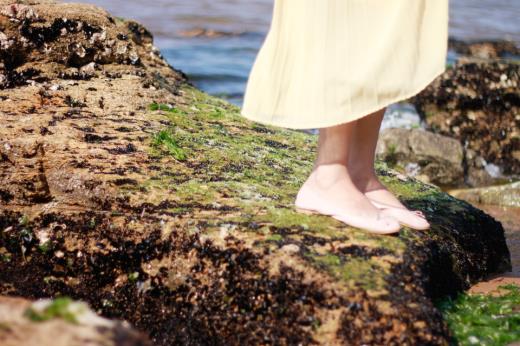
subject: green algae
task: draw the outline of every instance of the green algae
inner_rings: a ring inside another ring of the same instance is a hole
[[[355,258],[344,259],[338,255],[330,253],[322,254],[318,254],[309,250],[304,256],[308,260],[310,264],[320,269],[324,270],[335,278],[351,286],[357,286],[367,290],[376,291],[384,291],[386,284],[384,278],[388,271],[382,267],[380,263],[371,259]]]
[[[186,160],[186,153],[183,148],[181,148],[175,139],[173,134],[167,130],[162,130],[154,136],[153,140],[152,145],[157,148],[163,148],[171,155],[178,160],[182,161]]]
[[[218,201],[220,193],[227,195],[226,204],[238,207],[242,212],[238,215],[229,216],[229,221],[267,223],[277,228],[295,229],[330,238],[343,237],[347,234],[351,234],[360,239],[366,238],[377,244],[380,237],[369,235],[365,232],[346,227],[339,221],[323,215],[306,215],[284,206],[293,204],[297,191],[311,170],[317,145],[317,136],[289,129],[278,128],[249,121],[241,116],[239,108],[220,99],[208,95],[190,86],[182,86],[183,93],[191,98],[190,102],[173,106],[166,104],[151,104],[149,110],[162,112],[170,121],[168,128],[160,131],[165,138],[175,137],[176,146],[191,150],[183,168],[188,168],[184,172],[191,179],[183,183],[175,183],[175,178],[169,177],[154,179],[142,184],[145,188],[169,189],[173,188],[177,197],[184,201],[199,201],[204,204]],[[417,192],[417,184],[411,182],[406,185],[393,176],[385,180],[400,191],[401,196],[421,197],[428,194]],[[397,245],[398,241],[381,240],[385,245],[395,249],[403,247]]]
[[[292,209],[276,207],[277,206],[267,206],[267,213],[256,219],[261,222],[268,222],[278,228],[299,228],[306,229],[312,232],[332,237],[337,236],[343,236],[345,233],[335,227],[330,227],[339,222],[324,215],[309,215],[297,212]]]
[[[127,275],[129,281],[132,282],[136,282],[138,280],[139,276],[139,272],[132,272]]]
[[[455,299],[448,299],[438,304],[459,345],[463,346],[470,345],[496,346],[507,345],[516,341],[520,341],[520,287],[516,285],[506,285],[499,287],[507,293],[497,296],[480,294],[461,294]]]
[[[47,241],[42,244],[39,245],[38,248],[43,254],[45,254],[52,250],[52,242],[48,241]]]
[[[37,322],[41,322],[56,318],[60,318],[70,323],[74,324],[78,323],[75,313],[70,311],[70,307],[73,302],[71,298],[65,297],[61,297],[53,300],[50,305],[49,305],[41,311],[38,311],[30,307],[25,311],[25,316],[31,320]]]
[[[183,202],[183,206],[171,207],[168,211],[197,214],[197,219],[202,217],[196,210],[204,206],[226,206],[235,208],[230,213],[218,211],[218,221],[240,225],[260,224],[260,229],[240,226],[240,233],[255,240],[255,245],[272,250],[288,243],[298,243],[302,251],[300,257],[309,264],[350,286],[355,285],[367,290],[380,292],[385,290],[385,280],[390,264],[378,258],[346,257],[330,252],[316,252],[312,245],[302,246],[301,241],[306,237],[315,242],[327,242],[340,240],[344,244],[360,244],[371,249],[384,249],[397,259],[406,251],[406,240],[421,244],[423,238],[408,228],[403,228],[399,237],[385,237],[347,226],[336,219],[323,215],[310,215],[297,212],[292,206],[298,190],[312,169],[317,143],[317,136],[294,130],[258,124],[242,117],[238,107],[188,86],[182,86],[182,91],[187,98],[187,102],[173,106],[165,104],[151,104],[149,110],[162,113],[170,122],[162,132],[175,139],[175,144],[189,153],[184,161],[163,168],[188,178],[181,182],[176,180],[175,174],[155,176],[141,185],[149,191],[168,190],[178,200]],[[381,181],[404,202],[416,205],[428,212],[434,212],[433,206],[439,203],[449,203],[455,214],[465,210],[467,206],[459,203],[445,194],[438,188],[404,176],[392,170],[386,162],[377,161],[376,171]],[[435,224],[432,228],[432,238],[448,237]],[[207,220],[211,223],[217,212],[207,214]],[[204,229],[208,235],[216,232],[210,232],[209,226]],[[158,158],[167,153],[164,149]]]
[[[270,241],[279,242],[283,240],[284,238],[284,237],[278,234],[273,234],[266,237],[266,241]]]

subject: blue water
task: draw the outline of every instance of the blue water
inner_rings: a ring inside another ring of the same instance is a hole
[[[166,48],[162,50],[164,56],[172,65],[186,73],[195,85],[211,94],[220,96],[236,104],[241,104],[242,99],[249,72],[257,53],[258,48],[265,36],[258,33],[246,33],[237,36],[215,39],[205,38],[178,40],[173,48]]]
[[[271,17],[273,0],[156,0],[152,2],[144,0],[82,0],[103,6],[114,15],[136,19],[152,31],[155,37],[155,43],[171,65],[184,71],[199,88],[211,94],[221,96],[236,104],[241,105],[243,93],[252,64],[268,30]],[[450,36],[462,39],[508,39],[520,43],[520,0],[450,0]],[[232,34],[221,37],[213,38],[199,37],[186,37],[182,32],[195,28],[212,29]],[[453,52],[449,52],[448,63],[453,63],[456,57]]]

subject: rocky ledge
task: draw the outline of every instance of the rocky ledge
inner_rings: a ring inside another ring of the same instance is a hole
[[[472,41],[466,42],[450,39],[450,45],[456,62],[448,65],[447,70],[421,92],[407,101],[412,103],[420,114],[415,123],[401,124],[409,129],[389,128],[383,130],[378,149],[378,157],[388,162],[393,168],[416,177],[422,181],[436,184],[445,188],[464,188],[497,185],[520,180],[520,136],[518,131],[520,125],[520,49],[516,43],[508,41]]]
[[[433,225],[428,233],[403,229],[398,236],[382,237],[351,228],[330,217],[296,213],[292,204],[298,189],[310,171],[317,142],[316,135],[255,124],[241,117],[238,108],[195,89],[161,58],[148,31],[136,22],[117,19],[97,7],[48,1],[26,1],[15,4],[0,0],[0,77],[0,294],[31,299],[64,296],[85,301],[104,317],[125,320],[149,336],[156,345],[337,344],[431,345],[448,344],[452,336],[433,301],[461,291],[489,274],[511,268],[502,226],[483,212],[432,187],[392,171],[380,161],[377,174],[409,207],[423,210]],[[0,325],[0,339],[9,328],[9,323]]]
[[[520,60],[489,59],[485,60],[468,57],[459,59],[455,65],[451,67],[412,100],[431,131],[458,140],[464,149],[464,161],[465,183],[470,186],[482,186],[496,183],[505,178],[512,178],[517,180],[520,174]]]

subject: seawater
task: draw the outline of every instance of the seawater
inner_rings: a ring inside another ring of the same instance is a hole
[[[240,106],[249,73],[257,53],[269,28],[272,12],[273,0],[105,0],[82,0],[104,7],[114,15],[134,19],[145,25],[155,35],[155,43],[171,65],[185,72],[198,87],[207,92],[227,99]],[[520,43],[520,0],[450,0],[450,36],[462,39],[508,39]],[[182,33],[196,28],[215,30],[227,34],[220,37],[187,37]],[[453,60],[455,56],[451,51],[447,61]]]

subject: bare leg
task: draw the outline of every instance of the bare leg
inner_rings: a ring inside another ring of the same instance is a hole
[[[381,123],[386,109],[382,109],[356,121],[352,142],[351,151],[349,154],[349,165],[351,168],[351,175],[353,181],[360,191],[366,193],[380,191],[378,200],[374,195],[375,199],[388,204],[393,206],[404,207],[400,201],[388,191],[378,179],[375,173],[374,166],[375,154]]]
[[[353,131],[352,142],[349,155],[349,164],[352,180],[358,189],[364,193],[368,198],[374,202],[403,209],[408,210],[378,179],[375,173],[374,167],[375,153],[381,124],[386,109],[382,109],[358,120]],[[405,213],[400,209],[398,219],[413,227],[420,229],[427,229],[429,226],[420,213],[414,212]]]
[[[400,227],[396,220],[385,215],[377,208],[369,200],[354,184],[350,175],[349,156],[353,142],[353,132],[355,128],[355,121],[336,126],[319,129],[318,154],[312,172],[298,193],[295,203],[296,207],[300,209],[313,210],[323,214],[330,215],[350,225],[377,233],[393,233],[398,231]]]

